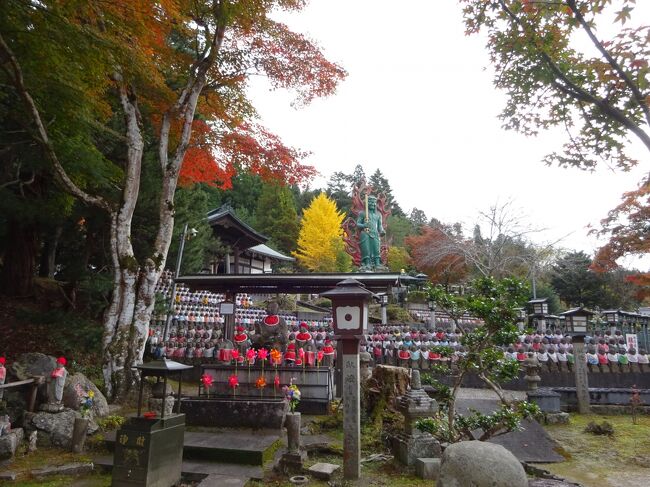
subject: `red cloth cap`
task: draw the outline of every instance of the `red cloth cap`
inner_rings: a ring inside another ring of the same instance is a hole
[[[66,361],[65,357],[59,357],[56,362],[58,364],[60,364],[64,366],[67,364],[67,359]]]
[[[6,362],[6,358],[4,357],[0,357],[0,364],[3,364],[3,366]]]
[[[245,331],[244,330],[244,327],[242,326],[238,326],[236,329],[236,331],[241,332]]]
[[[288,345],[287,350],[295,350],[295,344],[292,343]]]
[[[303,328],[308,329],[308,326],[306,322],[301,322],[299,326],[301,327],[299,328]]]

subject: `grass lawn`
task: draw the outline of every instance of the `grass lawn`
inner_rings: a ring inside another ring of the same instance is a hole
[[[650,485],[650,416],[640,416],[636,426],[629,415],[611,416],[571,414],[571,421],[569,425],[557,425],[545,427],[547,431],[561,446],[560,453],[566,457],[567,461],[563,463],[540,465],[555,474],[588,487],[638,487]],[[614,426],[614,436],[598,436],[584,431],[587,424],[592,421],[599,423],[607,421]]]

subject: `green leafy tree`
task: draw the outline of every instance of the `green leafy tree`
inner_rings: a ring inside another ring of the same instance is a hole
[[[551,284],[564,303],[569,306],[578,306],[583,305],[589,307],[602,306],[606,296],[605,283],[603,276],[590,269],[592,261],[583,251],[571,252],[558,259],[553,267],[551,277]]]
[[[411,266],[411,258],[406,248],[402,247],[390,246],[388,250],[387,265],[391,272],[400,272],[403,270],[407,271]]]
[[[425,212],[417,208],[413,208],[410,213],[408,218],[415,229],[419,230],[421,226],[427,225],[428,221]]]
[[[175,195],[178,184],[197,182],[227,186],[235,172],[247,169],[265,178],[298,183],[313,174],[313,169],[301,164],[303,154],[287,147],[275,136],[252,122],[256,112],[245,94],[250,75],[265,74],[274,87],[293,90],[298,105],[305,105],[317,97],[331,95],[346,72],[326,59],[312,42],[271,18],[271,11],[303,9],[305,3],[292,0],[259,1],[204,0],[191,2],[140,2],[135,9],[131,1],[89,2],[43,0],[31,3],[12,0],[0,3],[0,87],[18,102],[14,119],[23,121],[32,142],[36,144],[60,188],[84,203],[106,213],[110,228],[108,239],[113,288],[104,317],[103,367],[106,389],[111,399],[125,398],[134,383],[133,367],[142,361],[157,281],[164,267],[174,231]],[[151,175],[143,170],[145,154],[152,148],[157,157],[160,186],[156,203],[156,228],[150,235],[150,253],[138,255],[134,246],[133,227],[142,181]],[[59,116],[54,103],[65,100],[70,116]],[[77,146],[64,141],[81,141]]]
[[[349,213],[352,205],[351,190],[350,177],[341,171],[333,173],[328,181],[326,192],[328,196],[334,200],[338,208],[345,214]]]
[[[401,247],[404,246],[404,242],[406,237],[414,233],[414,229],[412,224],[408,219],[403,216],[390,214],[385,225],[386,235],[386,242],[391,246]]]
[[[536,135],[539,131],[557,127],[567,133],[567,140],[562,149],[546,156],[545,162],[591,169],[600,164],[625,170],[638,163],[629,153],[629,139],[636,139],[650,153],[650,27],[646,19],[634,18],[636,0],[563,0],[547,1],[525,0],[461,0],[467,32],[471,34],[483,33],[495,72],[494,85],[507,93],[506,105],[500,116],[506,129],[516,130],[527,135]],[[622,202],[603,222],[603,233],[611,238],[599,256],[600,265],[612,266],[616,259],[626,254],[644,254],[648,252],[646,221],[650,212],[650,180],[645,176],[638,188],[625,194]],[[607,35],[608,25],[614,27]]]
[[[298,241],[298,249],[294,254],[300,265],[314,272],[333,272],[338,270],[336,266],[346,265],[341,253],[343,247],[343,231],[341,225],[345,216],[337,210],[336,203],[324,193],[320,193],[312,202],[310,206],[304,211]]]
[[[520,369],[517,361],[504,360],[502,346],[512,344],[518,337],[517,318],[518,310],[528,299],[528,287],[519,280],[508,278],[497,280],[491,277],[484,277],[472,281],[468,293],[461,295],[447,293],[442,286],[428,287],[429,298],[435,302],[438,309],[444,310],[454,322],[454,327],[462,332],[461,343],[465,350],[464,356],[458,356],[455,363],[458,371],[452,377],[453,382],[444,405],[446,410],[434,417],[417,422],[417,428],[430,432],[445,441],[454,442],[473,439],[472,430],[483,429],[481,441],[517,428],[521,419],[537,414],[539,410],[536,406],[526,403],[515,403],[506,396],[500,384],[516,378]],[[501,410],[489,415],[478,413],[462,416],[456,412],[456,397],[465,376],[470,373],[475,374],[496,393],[502,404]],[[484,321],[482,325],[472,329],[466,328],[462,321],[465,312]],[[453,349],[441,346],[440,352],[449,358],[453,353]]]
[[[276,183],[265,183],[258,201],[256,214],[257,230],[270,237],[270,245],[287,254],[292,252],[296,249],[298,236],[300,228],[293,195],[289,187]]]

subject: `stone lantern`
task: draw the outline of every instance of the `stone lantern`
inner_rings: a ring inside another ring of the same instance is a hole
[[[331,299],[332,304],[334,331],[336,336],[342,343],[342,355],[336,359],[341,360],[343,367],[342,392],[344,420],[344,465],[343,471],[345,480],[357,480],[360,476],[360,382],[359,359],[359,345],[360,337],[367,331],[368,313],[368,304],[373,293],[365,288],[363,284],[353,279],[347,279],[338,283],[335,289],[322,293],[321,296]]]
[[[428,458],[439,457],[441,453],[440,443],[429,433],[420,431],[414,426],[417,420],[430,417],[438,411],[438,405],[436,401],[428,396],[422,388],[419,370],[411,370],[411,385],[406,394],[396,399],[395,404],[397,410],[404,416],[405,430],[404,434],[395,435],[391,439],[393,453],[400,462],[406,465],[414,465],[417,458]]]

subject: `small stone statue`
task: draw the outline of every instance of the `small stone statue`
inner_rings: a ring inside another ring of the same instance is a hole
[[[47,391],[48,395],[48,406],[52,409],[62,410],[63,408],[62,402],[64,387],[67,376],[67,370],[64,368],[68,361],[63,357],[59,357],[56,362],[56,367],[51,373],[49,378]]]
[[[272,346],[278,342],[282,347],[288,343],[288,330],[286,322],[283,318],[278,315],[279,309],[278,302],[270,301],[267,307],[267,315],[262,321],[257,323],[255,332],[256,344],[261,347],[266,346]]]
[[[529,352],[528,357],[524,360],[523,365],[525,368],[525,379],[528,385],[528,390],[531,391],[538,389],[538,384],[541,380],[539,373],[541,369],[541,365],[534,352]]]

